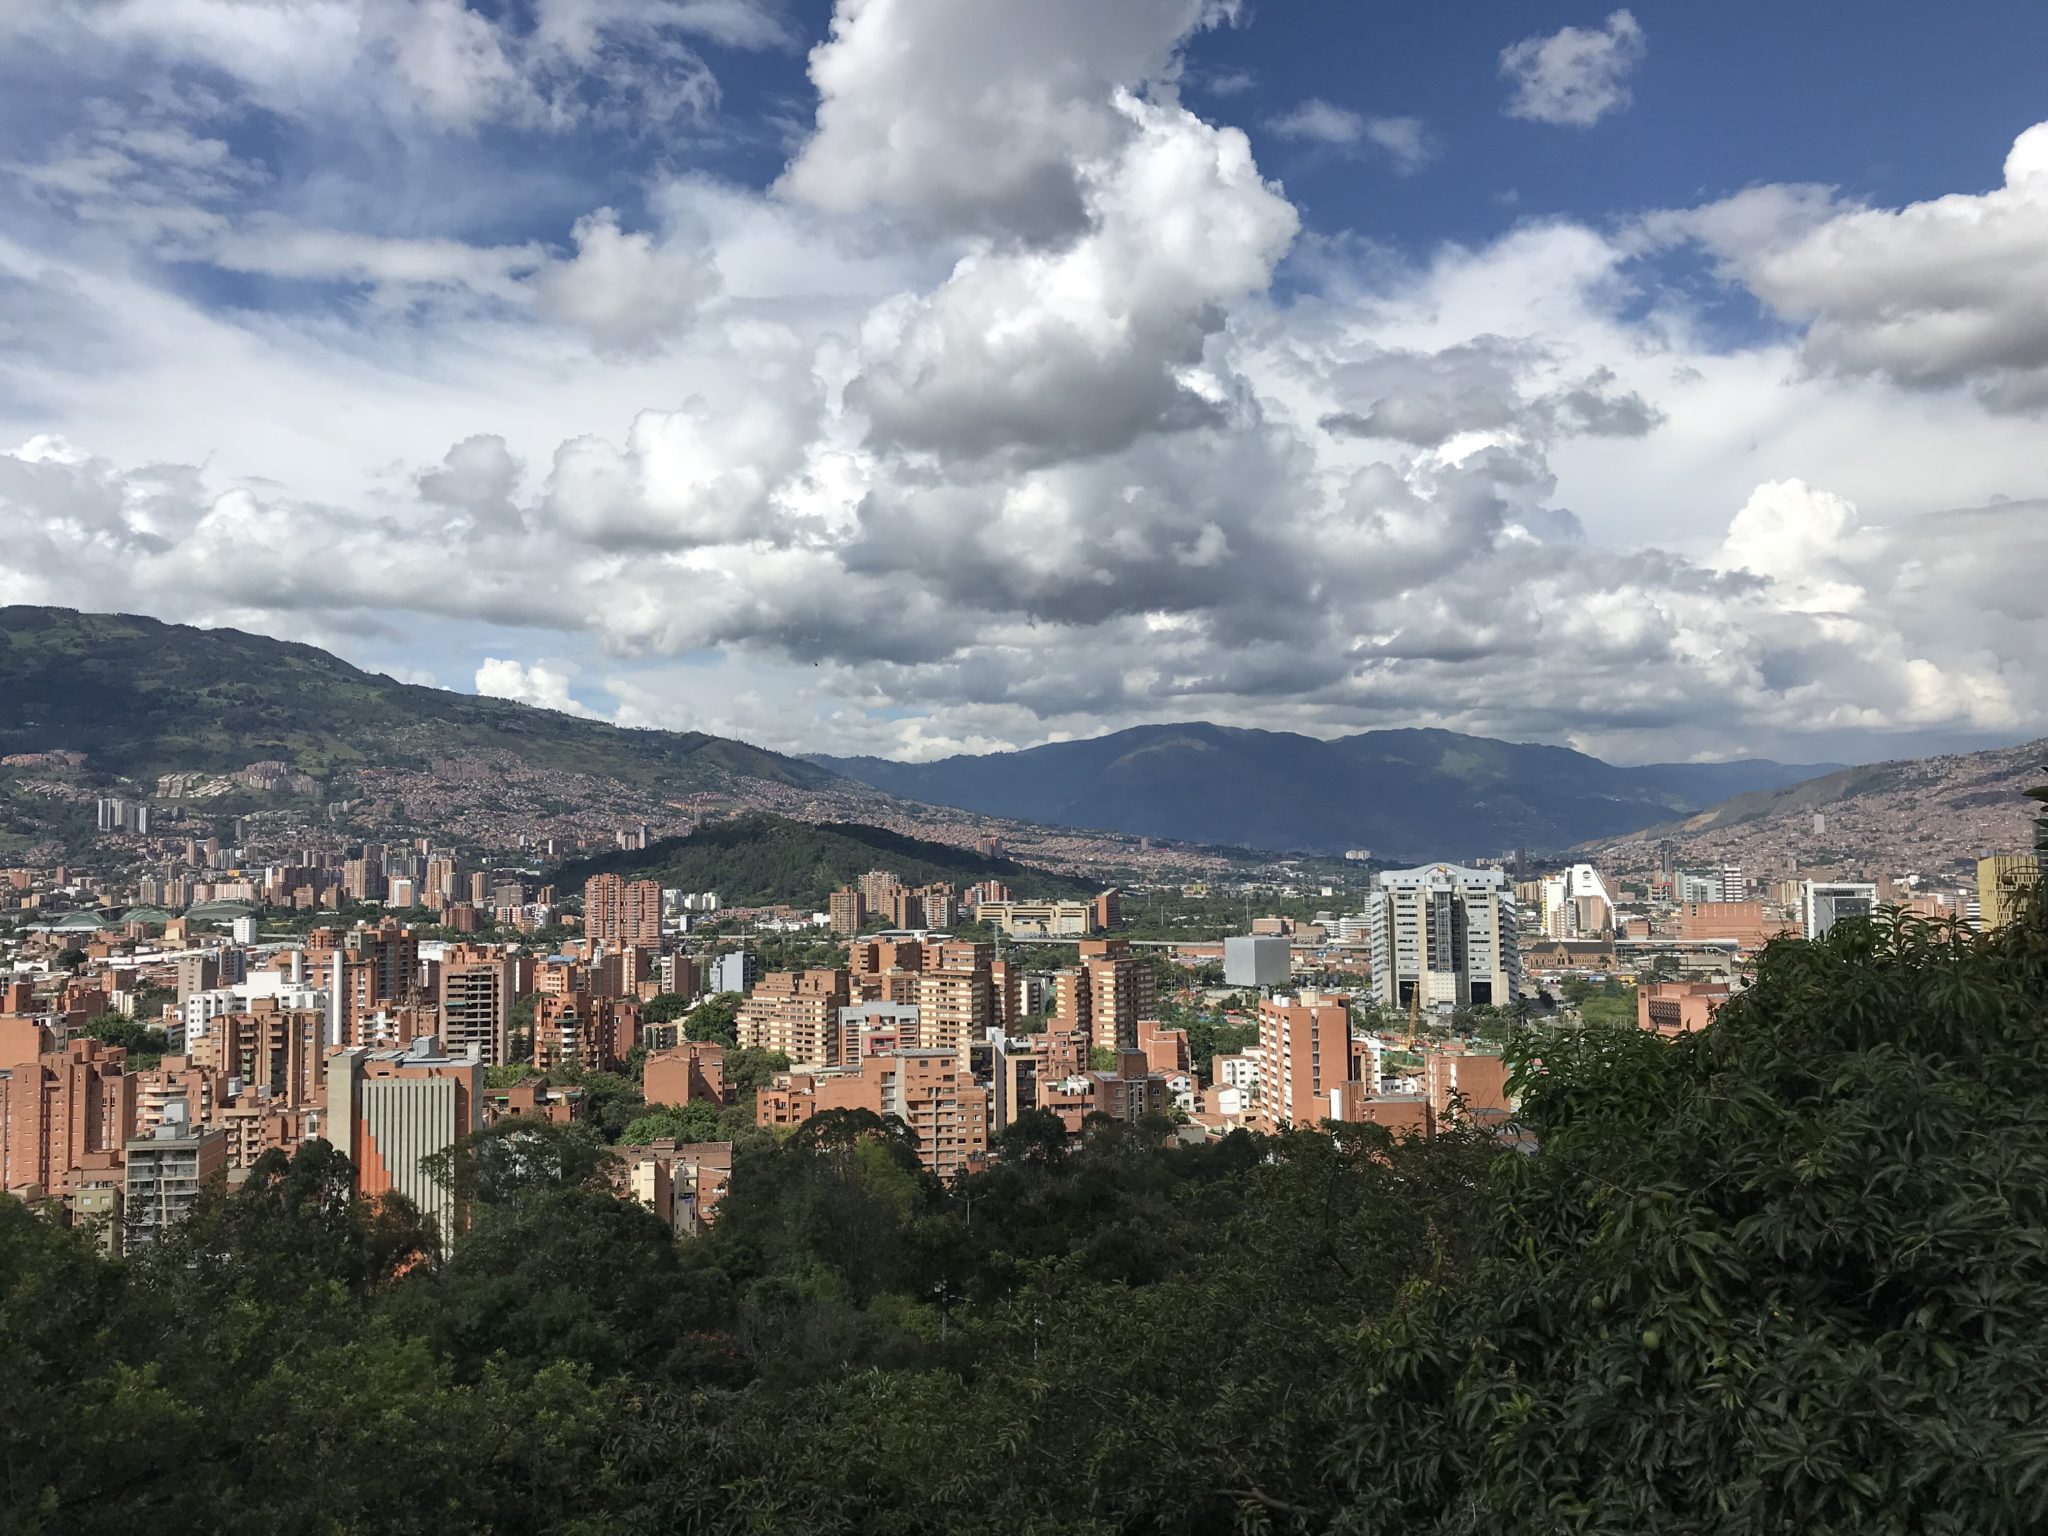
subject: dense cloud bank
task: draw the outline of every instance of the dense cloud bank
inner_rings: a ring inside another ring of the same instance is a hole
[[[21,428],[0,461],[0,585],[11,599],[127,609],[321,639],[378,664],[410,664],[399,637],[420,620],[529,632],[522,654],[485,659],[473,685],[552,706],[737,731],[776,746],[928,754],[1191,716],[1319,731],[1427,721],[1650,758],[1853,731],[2027,732],[2048,717],[2042,506],[2034,413],[2048,400],[2048,124],[2021,136],[1996,189],[1899,209],[1860,207],[1827,188],[1769,187],[1604,228],[1542,221],[1416,262],[1304,224],[1243,130],[1204,119],[1179,79],[1189,36],[1242,19],[1217,0],[1017,6],[994,0],[841,0],[778,179],[758,190],[693,174],[679,146],[722,129],[719,85],[703,51],[795,46],[774,5],[553,0],[518,32],[458,6],[324,0],[272,29],[221,0],[4,13],[16,55],[82,81],[77,122],[8,173],[16,234],[0,236],[0,423]],[[1600,30],[1529,39],[1502,56],[1513,115],[1581,128],[1625,106],[1644,31],[1619,11]],[[607,133],[645,156],[644,218],[551,183],[462,185],[493,133],[539,144]],[[377,226],[370,189],[388,173],[425,199],[528,195],[562,211],[560,239],[460,238]],[[1716,347],[1656,263],[1701,254],[1773,320],[1759,340]],[[1306,113],[1292,131],[1424,167],[1433,136]],[[275,139],[354,152],[326,174],[251,146],[255,116]]]

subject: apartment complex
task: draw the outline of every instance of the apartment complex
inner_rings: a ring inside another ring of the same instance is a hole
[[[628,945],[659,946],[661,935],[662,899],[660,882],[649,880],[626,880],[609,873],[591,876],[584,885],[584,932],[592,942],[608,947]]]
[[[929,1172],[947,1180],[986,1159],[989,1133],[988,1091],[975,1079],[956,1051],[918,1049],[868,1057],[854,1070],[829,1073],[788,1073],[760,1091],[756,1103],[756,1123],[766,1127],[797,1125],[819,1113],[836,1109],[864,1109],[878,1115],[899,1117],[915,1135],[918,1159]]]
[[[567,1067],[616,1071],[640,1042],[640,1005],[636,999],[571,991],[537,997],[534,1013],[533,1066],[545,1072]]]
[[[867,921],[868,909],[865,897],[859,889],[848,887],[831,892],[828,898],[828,926],[833,933],[850,936],[858,933]]]
[[[228,1137],[223,1130],[207,1129],[188,1117],[183,1101],[171,1101],[159,1122],[147,1134],[128,1139],[125,1149],[125,1177],[122,1213],[128,1250],[154,1245],[169,1227],[186,1217],[207,1189],[225,1179],[228,1163]]]
[[[775,972],[764,977],[739,1008],[735,1023],[738,1042],[742,1047],[783,1053],[795,1067],[821,1068],[836,1064],[838,1011],[847,1005],[851,997],[849,972],[844,969]]]
[[[58,1050],[41,1050],[31,1031],[28,1050],[10,1052],[16,1059],[0,1061],[0,1189],[33,1197],[65,1197],[94,1184],[118,1183],[122,1151],[135,1126],[136,1080],[124,1071],[126,1051],[91,1039],[74,1039]]]
[[[1258,1085],[1254,1094],[1257,1121],[1268,1130],[1287,1125],[1317,1126],[1325,1119],[1347,1119],[1343,1093],[1353,1074],[1350,999],[1305,990],[1294,996],[1266,996],[1259,1001]]]
[[[1056,974],[1053,1028],[1082,1035],[1094,1047],[1122,1050],[1138,1048],[1138,1020],[1151,1017],[1157,1009],[1156,974],[1151,961],[1135,953],[1126,939],[1083,940],[1079,946],[1079,965]]]
[[[508,1028],[515,987],[513,960],[504,948],[459,944],[448,949],[439,961],[438,994],[440,1035],[451,1055],[475,1054],[487,1065],[501,1065],[509,1059]]]
[[[919,1046],[957,1052],[1001,1023],[993,975],[993,946],[989,944],[947,941],[928,944],[914,982]]]

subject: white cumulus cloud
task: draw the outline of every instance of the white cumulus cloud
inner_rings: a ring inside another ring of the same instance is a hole
[[[1514,86],[1506,110],[1509,116],[1555,125],[1588,126],[1631,103],[1627,79],[1648,53],[1644,32],[1629,10],[1612,12],[1599,30],[1567,26],[1552,34],[1528,37],[1502,50],[1499,72]]]
[[[600,718],[598,714],[570,696],[568,675],[539,663],[525,664],[512,659],[486,658],[475,671],[474,684],[476,693],[586,718]]]

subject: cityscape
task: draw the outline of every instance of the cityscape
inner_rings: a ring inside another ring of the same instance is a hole
[[[1299,6],[1239,0],[0,0],[0,1536],[2039,1536],[2048,1514],[2048,6],[1525,0]]]
[[[719,895],[603,872],[566,891],[529,866],[476,867],[426,841],[287,851],[152,837],[152,804],[105,797],[95,819],[122,857],[147,846],[155,873],[102,877],[75,866],[8,868],[0,1021],[0,1189],[53,1208],[112,1252],[153,1241],[210,1186],[237,1187],[264,1156],[324,1139],[349,1157],[361,1199],[401,1193],[456,1236],[461,1218],[428,1169],[462,1139],[517,1117],[580,1125],[604,1102],[613,1180],[682,1236],[709,1226],[733,1177],[736,1134],[789,1131],[819,1113],[859,1110],[906,1126],[920,1167],[943,1182],[986,1168],[1020,1118],[1043,1110],[1076,1142],[1097,1115],[1190,1142],[1337,1122],[1427,1136],[1456,1123],[1513,1132],[1518,1106],[1502,1051],[1509,1029],[1558,1030],[1619,1021],[1663,1036],[1697,1031],[1746,987],[1773,941],[1823,939],[1845,920],[1915,920],[1969,934],[2005,929],[2042,873],[2040,848],[1985,853],[1965,886],[1908,870],[1680,868],[1668,842],[1645,877],[1626,879],[1593,865],[1487,855],[1312,884],[1276,871],[1213,892],[1249,915],[1240,925],[1196,918],[1186,938],[1130,937],[1126,911],[1212,895],[1205,885],[1129,886],[1086,898],[1033,898],[1002,879],[913,885],[878,867],[831,891],[822,907],[725,905]],[[620,852],[647,852],[650,829],[616,829]]]

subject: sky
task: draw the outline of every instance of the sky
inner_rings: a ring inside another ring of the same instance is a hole
[[[705,730],[784,750],[928,759],[1194,718],[1323,736],[1414,724],[1569,745],[1621,762],[1726,758],[1863,761],[2048,735],[2048,7],[1721,3],[1388,5],[1149,0],[0,0],[0,596],[304,639],[390,676],[644,726]]]

